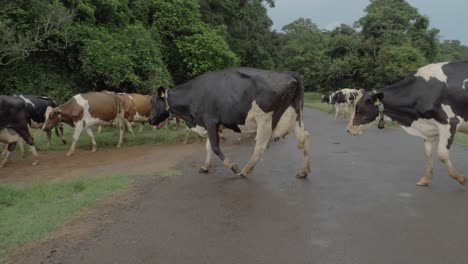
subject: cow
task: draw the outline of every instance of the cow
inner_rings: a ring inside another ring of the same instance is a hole
[[[296,176],[300,178],[307,177],[309,170],[309,133],[304,129],[303,114],[303,105],[304,89],[301,77],[294,73],[264,70],[244,67],[227,69],[203,74],[188,82],[167,91],[160,87],[152,99],[152,110],[149,122],[154,125],[159,125],[163,123],[173,114],[183,118],[188,127],[197,132],[202,136],[208,137],[206,144],[207,157],[199,172],[208,173],[211,162],[212,152],[222,160],[224,165],[240,176],[245,176],[249,174],[268,146],[271,139],[279,138],[293,131],[298,142],[298,147],[303,153],[303,160],[302,167]],[[225,128],[230,129],[238,133],[252,126],[256,128],[257,138],[253,154],[243,169],[239,173],[237,164],[222,153],[219,144],[219,128]]]
[[[138,131],[142,132],[144,127],[144,124],[149,121],[148,120],[151,112],[151,96],[147,95],[144,95],[136,93],[132,93],[128,94],[133,98],[135,105],[136,109],[136,113],[134,118],[134,122],[136,123],[140,123],[140,130]]]
[[[12,95],[19,98],[23,100],[26,104],[26,109],[28,117],[28,121],[31,128],[42,128],[46,119],[45,115],[48,107],[57,107],[58,105],[56,101],[47,97],[27,94],[22,94],[18,95]],[[56,135],[61,138],[63,144],[67,143],[64,137],[62,124],[59,124],[55,129]],[[51,131],[46,131],[48,148],[51,144]]]
[[[60,122],[65,123],[75,128],[72,144],[66,156],[73,155],[76,143],[82,131],[85,130],[92,140],[92,152],[97,151],[97,145],[91,127],[95,125],[102,126],[114,126],[119,128],[120,134],[117,148],[121,147],[124,135],[125,127],[125,109],[124,104],[120,97],[115,93],[99,92],[88,92],[90,93],[77,94],[63,104],[57,107],[48,109],[46,121],[43,127],[45,131],[52,129]]]
[[[151,110],[151,96],[147,95],[143,95],[135,93],[117,93],[123,101],[125,106],[125,112],[126,126],[129,131],[134,135],[132,127],[132,123],[140,123],[140,127],[139,132],[143,132],[144,125],[148,120]],[[97,133],[100,134],[102,128],[100,125]],[[114,93],[107,91],[102,91],[108,93]]]
[[[33,165],[37,165],[39,161],[37,160],[38,156],[34,140],[30,132],[28,124],[28,116],[25,103],[22,99],[11,96],[0,95],[0,142],[6,144],[7,151],[0,165],[0,167],[4,167],[16,145],[22,139],[29,145],[34,159]],[[24,151],[20,144],[20,148],[23,156]]]
[[[468,61],[463,62],[441,63],[427,65],[410,74],[402,80],[394,84],[372,92],[364,92],[357,102],[351,119],[347,127],[347,132],[353,135],[360,135],[375,122],[378,121],[378,127],[382,129],[385,127],[384,118],[385,116],[398,123],[407,133],[424,139],[426,163],[424,173],[417,183],[420,187],[430,185],[433,173],[433,152],[434,144],[437,143],[438,149],[438,158],[446,167],[450,176],[464,186],[467,182],[466,178],[453,166],[449,156],[449,151],[454,139],[456,132],[468,133]]]
[[[133,97],[128,94],[124,93],[118,93],[117,95],[119,96],[123,103],[124,108],[124,112],[125,124],[128,130],[130,131],[133,136],[134,134],[131,124],[134,120],[137,112],[136,111],[136,105],[134,101]]]
[[[324,103],[331,104],[331,99],[333,92],[329,91],[327,92],[324,94],[323,94],[321,98],[322,98],[321,102]]]
[[[350,116],[356,100],[359,94],[359,91],[355,89],[345,88],[339,90],[335,92],[330,96],[331,100],[330,99],[330,104],[333,104],[335,108],[335,115],[334,119],[336,119],[339,113],[342,112],[344,116],[348,119]]]

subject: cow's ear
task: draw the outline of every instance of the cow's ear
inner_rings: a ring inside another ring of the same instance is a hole
[[[373,93],[370,98],[371,102],[372,103],[376,105],[380,104],[382,101],[384,97],[384,94],[380,92],[378,93]]]
[[[165,91],[164,86],[163,88],[162,86],[158,88],[157,93],[159,98],[164,98],[165,96]]]

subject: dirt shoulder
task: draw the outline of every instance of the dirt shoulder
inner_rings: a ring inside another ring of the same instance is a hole
[[[191,155],[196,151],[200,151],[203,146],[199,143],[194,143],[185,145],[179,144],[157,145],[146,145],[117,149],[100,149],[95,153],[83,150],[79,150],[71,157],[67,157],[65,151],[52,151],[42,152],[39,159],[40,163],[36,166],[31,165],[32,160],[29,158],[9,163],[7,167],[0,169],[0,184],[8,183],[19,184],[60,180],[82,176],[88,177],[112,175],[115,174],[124,174],[141,173],[162,170],[171,168],[179,161]]]

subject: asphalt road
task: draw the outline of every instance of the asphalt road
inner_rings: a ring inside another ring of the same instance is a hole
[[[31,263],[183,263],[191,264],[204,263],[258,263],[381,264],[410,263],[415,264],[468,263],[468,190],[450,178],[440,163],[435,161],[434,179],[431,187],[419,187],[415,185],[423,171],[424,159],[422,141],[398,129],[372,130],[360,137],[353,137],[345,134],[345,120],[334,121],[331,115],[307,109],[305,113],[305,123],[311,135],[311,173],[306,180],[295,179],[295,175],[300,166],[300,155],[292,136],[271,145],[253,172],[246,180],[235,176],[218,161],[208,176],[196,173],[204,157],[204,147],[200,145],[200,153],[180,163],[178,167],[184,175],[152,182],[132,205],[115,214],[113,222],[72,247],[65,241],[52,250],[61,257],[28,258]],[[225,153],[241,164],[245,163],[253,148],[252,144],[225,147]],[[452,152],[452,160],[460,171],[468,173],[468,148],[455,146]]]

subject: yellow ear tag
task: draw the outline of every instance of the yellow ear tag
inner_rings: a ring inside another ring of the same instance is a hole
[[[376,106],[380,104],[381,103],[379,99],[376,99],[375,104]]]
[[[162,92],[161,97],[162,98],[164,98],[165,94],[166,93]]]

